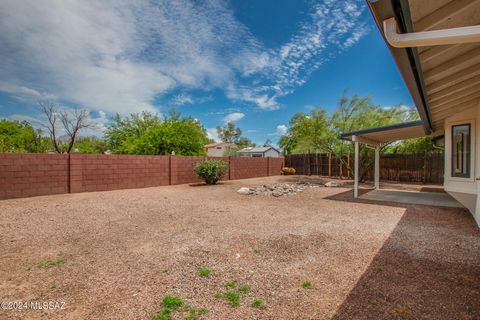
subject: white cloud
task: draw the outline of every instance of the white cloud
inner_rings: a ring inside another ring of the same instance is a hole
[[[175,87],[212,88],[222,86],[235,80],[235,68],[241,68],[246,60],[241,56],[255,56],[257,43],[246,28],[236,20],[233,14],[223,2],[214,0],[203,3],[184,0],[157,3],[150,1],[111,1],[77,0],[60,2],[52,0],[39,1],[27,0],[23,1],[1,1],[0,6],[0,56],[2,60],[0,67],[0,81],[9,83],[13,86],[29,88],[37,92],[47,92],[60,98],[96,110],[102,109],[107,112],[129,113],[146,109],[154,111],[154,98]]]
[[[283,135],[287,133],[288,129],[286,125],[280,124],[282,125],[277,125],[277,133],[281,135]]]
[[[225,123],[238,121],[244,118],[246,114],[238,112],[234,112],[227,115],[224,119],[224,121]]]
[[[181,93],[183,94],[176,95],[172,100],[172,104],[175,105],[179,106],[187,104],[193,104],[194,102],[194,101],[191,95],[185,94]]]
[[[208,128],[206,129],[207,133],[207,137],[210,139],[212,139],[216,142],[220,142],[220,137],[219,139],[218,133],[216,129],[217,128]]]
[[[90,128],[86,128],[79,132],[79,136],[97,136],[102,135],[107,128],[107,124],[109,120],[106,113],[101,110],[97,112],[98,116],[93,117],[91,112],[89,110],[88,116],[86,121],[90,124]],[[22,121],[26,121],[30,123],[35,129],[41,129],[42,134],[47,134],[46,127],[49,124],[46,117],[43,113],[35,117],[19,114],[14,114],[7,117],[6,118],[10,120]],[[63,135],[66,133],[61,124],[59,123],[57,127],[57,131],[59,136]],[[67,112],[73,110],[66,108],[61,108],[62,110],[66,110]]]
[[[240,87],[230,86],[227,91],[227,96],[231,99],[240,100],[254,103],[260,108],[266,110],[275,110],[279,108],[279,106],[276,100],[277,96],[275,95],[271,96],[267,93],[263,93],[261,89],[257,88],[253,89],[244,86]]]
[[[12,94],[14,97],[25,100],[28,99],[49,99],[53,100],[57,98],[56,96],[51,94],[40,92],[36,90],[27,87],[5,82],[0,82],[0,91],[3,92]]]
[[[271,49],[263,53],[260,58],[250,60],[255,68],[244,72],[245,77],[258,73],[262,74],[264,79],[261,86],[257,85],[244,88],[230,88],[229,98],[252,102],[263,109],[274,110],[280,107],[277,101],[279,97],[292,93],[296,88],[304,84],[310,75],[324,63],[334,58],[343,51],[357,43],[369,30],[366,20],[361,16],[365,9],[363,1],[353,0],[341,1],[328,0],[314,4],[310,13],[310,21],[303,23],[298,34],[294,35],[288,42],[275,49]]]
[[[27,115],[17,114],[13,114],[7,117],[6,118],[6,119],[19,121],[20,122],[25,121],[29,122],[32,126],[33,127],[37,129],[41,128],[47,123],[45,119],[37,117],[32,117]]]
[[[197,97],[193,98],[190,94],[182,93],[175,96],[171,99],[171,103],[176,106],[181,106],[187,104],[201,104],[213,100],[212,96]]]
[[[123,114],[145,110],[155,111],[155,100],[172,89],[224,89],[229,99],[245,101],[268,111],[279,108],[278,98],[290,93],[305,82],[309,75],[325,61],[359,41],[367,29],[361,18],[364,5],[356,0],[340,1],[327,0],[323,3],[313,5],[308,21],[301,26],[299,32],[288,42],[276,48],[265,48],[236,17],[225,1],[213,0],[204,2],[185,0],[172,1],[84,0],[57,1],[53,0],[33,0],[11,1],[0,1],[0,59],[0,90],[21,97],[55,98],[109,113],[118,112]],[[195,102],[191,96],[185,94],[172,101],[178,105]],[[334,46],[338,47],[331,55],[325,52]]]

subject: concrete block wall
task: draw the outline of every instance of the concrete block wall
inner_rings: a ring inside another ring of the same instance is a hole
[[[267,158],[269,162],[268,165],[268,174],[269,176],[280,175],[281,173],[281,169],[285,166],[284,163],[284,159],[283,157],[281,158]]]
[[[160,156],[126,155],[48,154],[26,154],[0,153],[0,199],[14,198],[66,193],[72,193],[148,187],[189,183],[198,183],[202,181],[196,175],[193,170],[196,163],[208,157]],[[268,158],[225,157],[221,158],[211,158],[224,160],[230,163],[229,171],[222,180],[235,179],[241,179],[280,174],[280,170],[283,165],[283,158]]]
[[[268,158],[241,157],[232,157],[230,160],[230,179],[241,179],[257,177],[263,177],[268,176]]]
[[[191,156],[187,157],[179,156],[172,156],[171,159],[171,184],[174,185],[178,184],[202,182],[202,180],[198,178],[193,170],[195,165],[199,161],[206,160],[206,157],[198,156]]]
[[[122,189],[147,187],[169,185],[169,156],[163,156],[120,155],[101,155],[71,154],[70,163],[70,192],[100,191]]]
[[[26,154],[0,153],[0,199],[27,197],[43,195],[68,193],[68,155],[58,154]]]

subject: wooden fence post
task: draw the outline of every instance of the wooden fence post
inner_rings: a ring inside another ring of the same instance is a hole
[[[308,175],[311,175],[311,171],[310,156],[310,150],[307,155],[308,163]]]
[[[343,175],[342,160],[340,156],[339,163],[339,173],[340,179],[343,179]]]
[[[425,185],[427,181],[427,162],[428,164],[427,157],[427,153],[425,150],[424,155],[424,159],[423,174],[423,178],[422,180]]]
[[[231,160],[231,156],[228,156],[228,161],[229,165],[228,169],[229,167],[228,172],[228,180],[231,180],[231,166],[232,162]]]
[[[329,167],[328,176],[331,177],[332,173],[332,156],[330,152],[328,155]]]
[[[350,156],[350,152],[348,152],[347,159],[347,169],[348,179],[352,178],[351,177],[351,171]]]

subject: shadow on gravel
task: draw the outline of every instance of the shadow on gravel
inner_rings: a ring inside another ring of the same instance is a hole
[[[470,214],[464,209],[399,204],[386,202],[382,203],[353,199],[351,190],[326,199],[344,201],[401,207],[407,209],[401,219],[358,282],[341,305],[332,320],[347,319],[480,319],[480,232]]]

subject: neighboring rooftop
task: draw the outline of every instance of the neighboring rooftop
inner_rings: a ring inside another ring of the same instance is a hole
[[[239,152],[244,153],[263,153],[269,150],[269,149],[273,149],[278,152],[278,150],[271,146],[266,146],[268,147],[250,147],[244,148],[240,150],[239,151]]]
[[[203,147],[208,148],[220,146],[236,146],[236,144],[232,143],[224,142],[220,142],[218,143],[214,143],[208,144]]]

